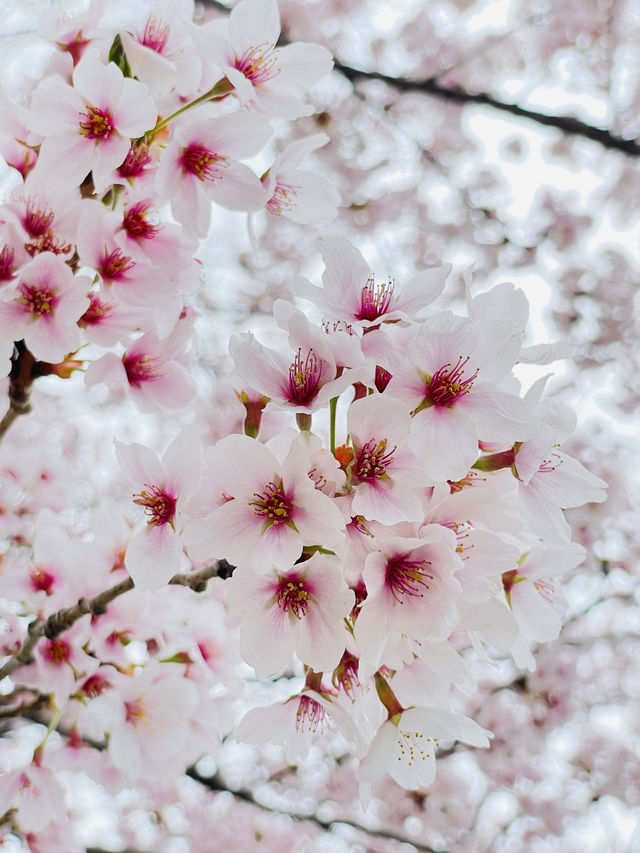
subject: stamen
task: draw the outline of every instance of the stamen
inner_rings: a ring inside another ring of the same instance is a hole
[[[266,210],[275,215],[281,215],[282,211],[290,209],[296,205],[296,200],[300,187],[281,183],[277,183],[272,196],[265,206]]]
[[[162,378],[164,374],[161,369],[162,362],[159,358],[154,358],[148,354],[144,353],[129,355],[125,353],[122,360],[129,384],[139,387],[143,382],[152,382]]]
[[[105,251],[104,257],[100,266],[100,270],[104,278],[114,280],[121,278],[131,269],[135,266],[135,262],[129,257],[124,255],[121,249],[117,248],[108,253]]]
[[[315,354],[313,350],[309,349],[303,361],[302,356],[302,351],[300,347],[289,369],[289,401],[302,404],[310,402],[316,395],[322,374],[322,362]]]
[[[447,407],[451,408],[459,399],[470,392],[472,385],[478,374],[478,368],[469,378],[464,379],[464,368],[470,357],[463,359],[461,355],[454,366],[449,363],[440,368],[432,377],[425,376],[426,387],[425,398],[415,412],[434,405]]]
[[[29,199],[26,204],[26,211],[23,221],[24,227],[31,237],[38,237],[44,235],[51,227],[56,214],[45,204],[41,206],[33,199]]]
[[[306,589],[304,581],[300,579],[298,575],[288,575],[280,578],[280,583],[276,596],[277,605],[287,613],[292,613],[296,618],[300,619],[309,612],[309,591]]]
[[[147,20],[143,34],[141,44],[162,55],[167,42],[170,30],[170,26],[162,22],[155,15],[151,15]]]
[[[375,320],[388,311],[395,287],[395,282],[391,279],[376,285],[373,278],[369,278],[367,282],[362,289],[360,310],[357,315],[357,319],[371,321]]]
[[[146,201],[138,201],[127,210],[123,219],[123,227],[129,235],[135,238],[153,239],[162,228],[159,224],[150,221],[149,215],[152,210],[152,206],[150,202]]]
[[[278,484],[271,482],[266,484],[262,493],[254,493],[254,500],[249,501],[249,505],[254,507],[254,513],[258,516],[264,518],[267,525],[285,523],[290,520],[291,511],[291,507],[289,502],[283,491],[282,482]]]
[[[194,174],[201,181],[212,181],[222,178],[221,169],[228,167],[228,159],[217,154],[204,146],[196,145],[191,145],[186,148],[182,149],[182,172]]]
[[[82,120],[79,122],[80,134],[89,139],[101,140],[109,138],[114,129],[112,122],[112,118],[106,110],[90,105],[86,105],[86,112],[77,114]]]
[[[238,70],[255,86],[262,84],[276,76],[281,70],[277,65],[279,51],[266,42],[255,47],[249,47],[241,56],[235,58],[234,67]]]
[[[55,295],[50,288],[41,288],[35,285],[30,285],[23,283],[20,287],[20,294],[18,301],[24,305],[30,312],[34,318],[50,314],[54,311],[56,300]]]
[[[134,494],[133,499],[134,503],[143,507],[145,512],[149,517],[148,525],[152,526],[156,526],[167,523],[172,524],[175,513],[176,503],[176,499],[164,491],[160,486],[145,484],[145,488],[138,494]]]
[[[376,444],[375,439],[370,439],[360,450],[353,465],[352,471],[352,475],[359,480],[364,481],[370,479],[378,479],[386,477],[386,470],[393,460],[393,455],[398,446],[396,445],[389,451],[387,451],[387,440],[383,439]]]
[[[403,603],[403,596],[420,597],[424,596],[423,590],[429,589],[428,580],[433,580],[434,576],[427,571],[427,567],[432,564],[428,561],[413,561],[400,557],[388,560],[386,574],[386,582],[391,590],[392,594],[398,603]]]
[[[316,732],[319,726],[322,731],[324,722],[325,708],[312,698],[306,695],[302,695],[299,700],[298,708],[296,714],[296,730]]]
[[[5,244],[0,252],[0,281],[7,281],[12,280],[14,276],[13,274],[15,267],[15,253],[13,249]]]

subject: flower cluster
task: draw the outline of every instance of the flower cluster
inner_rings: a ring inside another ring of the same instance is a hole
[[[33,530],[16,520],[3,570],[4,595],[19,606],[3,610],[1,677],[11,676],[16,705],[46,706],[66,739],[64,747],[39,742],[27,758],[13,756],[0,794],[0,813],[46,845],[63,811],[63,793],[54,771],[82,764],[90,747],[96,775],[110,788],[182,771],[232,731],[241,742],[283,742],[293,762],[330,721],[356,752],[362,796],[387,772],[405,789],[427,787],[434,781],[436,753],[443,741],[488,747],[491,733],[458,710],[456,691],[473,691],[473,661],[498,652],[533,670],[532,644],[557,637],[564,609],[559,577],[582,561],[585,549],[571,542],[563,509],[604,499],[604,483],[560,448],[574,427],[570,411],[538,382],[523,394],[513,367],[531,357],[523,345],[529,307],[522,293],[506,283],[468,299],[464,314],[436,309],[451,267],[433,265],[405,283],[377,276],[346,237],[322,238],[322,286],[299,277],[293,284],[294,298],[311,303],[322,324],[312,324],[297,302],[280,300],[273,306],[282,345],[271,348],[248,332],[232,336],[228,346],[235,370],[230,400],[243,403],[245,418],[212,445],[204,443],[193,422],[175,436],[161,457],[145,444],[116,442],[116,456],[127,481],[133,527],[115,504],[106,506],[70,530],[32,496]],[[86,387],[107,386],[112,401],[128,396],[140,410],[162,419],[178,411],[186,422],[199,390],[195,376],[199,242],[210,234],[213,208],[285,216],[302,225],[331,222],[340,198],[327,181],[299,166],[328,137],[316,134],[288,145],[261,176],[242,161],[264,154],[277,121],[311,114],[303,93],[331,69],[331,57],[322,46],[295,43],[278,48],[279,18],[274,0],[240,0],[227,20],[195,26],[190,4],[144,3],[114,30],[94,2],[83,19],[47,18],[41,29],[53,46],[45,77],[25,92],[22,104],[3,99],[13,135],[3,152],[19,184],[0,210],[0,348],[11,383],[30,365],[30,377],[84,370]],[[241,660],[261,679],[292,673],[302,679],[285,701],[249,710],[237,724],[231,700],[241,695]],[[211,594],[197,596],[216,575]]]

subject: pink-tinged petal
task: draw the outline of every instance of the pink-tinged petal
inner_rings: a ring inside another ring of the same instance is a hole
[[[236,54],[244,53],[247,48],[264,44],[275,45],[280,33],[280,21],[277,3],[273,0],[242,0],[233,9],[229,21],[229,40]]]
[[[325,264],[325,271],[322,278],[325,292],[325,297],[329,302],[324,309],[331,311],[330,305],[341,311],[336,318],[351,319],[359,310],[360,306],[362,289],[371,275],[371,271],[360,253],[345,237],[326,238],[322,243],[322,258]]]
[[[564,508],[580,506],[587,502],[603,502],[606,498],[606,483],[600,478],[592,474],[577,460],[561,451],[557,451],[550,454],[530,480],[540,498],[548,500],[550,504]]]
[[[391,478],[360,483],[356,486],[353,500],[352,509],[354,515],[360,515],[369,520],[374,520],[386,525],[390,525],[404,521],[417,522],[422,521],[424,515],[420,499],[415,492],[394,487],[393,476]]]
[[[167,583],[173,575],[179,571],[182,557],[182,541],[169,523],[156,526],[148,525],[130,539],[125,558],[125,565],[137,589],[151,591],[159,589]]]
[[[204,190],[197,178],[187,175],[181,179],[179,191],[171,195],[171,207],[173,215],[183,226],[188,235],[198,237],[206,237],[211,223],[212,207],[211,197]]]
[[[559,635],[562,622],[562,611],[555,607],[540,594],[530,580],[524,579],[513,584],[510,591],[510,599],[512,610],[523,633],[531,639],[537,642],[547,642],[553,640]]]
[[[445,740],[458,740],[476,747],[488,747],[491,733],[466,716],[437,708],[410,708],[402,714],[400,728],[405,731],[422,731],[427,735]]]
[[[323,133],[319,133],[296,141],[287,146],[275,164],[279,172],[287,172],[297,169],[308,155],[319,148],[325,146],[330,140],[329,136]]]
[[[189,143],[198,143],[234,160],[241,160],[255,155],[261,151],[274,133],[269,122],[264,118],[254,114],[241,111],[214,119],[188,125],[176,138],[183,142],[183,134],[188,134]]]
[[[177,409],[185,406],[194,398],[197,388],[195,381],[186,368],[178,362],[170,361],[164,363],[159,370],[159,375],[148,382],[142,383],[138,386],[132,385],[130,389],[133,397],[138,399],[144,403],[151,404],[151,408],[159,407],[163,409]]]
[[[229,350],[240,376],[247,384],[271,398],[282,400],[288,382],[290,361],[281,354],[260,344],[250,332],[239,335],[232,335],[229,344]]]
[[[35,90],[32,97],[32,108],[28,116],[29,127],[36,133],[48,138],[54,128],[56,135],[66,132],[70,132],[77,136],[78,130],[78,115],[85,107],[85,101],[77,91],[66,83],[59,77],[55,76],[44,79]]]
[[[205,452],[207,464],[216,482],[220,483],[221,491],[231,497],[241,496],[249,500],[253,497],[255,492],[260,490],[279,476],[280,466],[275,456],[265,445],[246,435],[230,435],[220,440],[214,447],[208,447]]]
[[[532,437],[536,429],[534,414],[525,401],[514,395],[497,390],[492,386],[474,382],[469,394],[461,398],[457,403],[475,422],[479,439],[500,443],[525,440]]]
[[[153,128],[157,119],[157,108],[153,99],[150,95],[147,86],[137,80],[125,79],[123,93],[114,108],[114,117],[116,121],[118,132],[127,137],[134,138],[141,136],[148,130]]]
[[[295,93],[306,90],[332,71],[333,63],[333,58],[328,50],[323,46],[312,43],[295,42],[280,49],[278,54],[280,72],[274,80],[274,90],[277,85],[278,91],[287,92],[291,87]]]
[[[368,752],[360,762],[356,775],[358,779],[364,782],[374,782],[387,772],[391,764],[399,735],[397,727],[391,721],[385,721],[380,727],[370,745]]]
[[[38,160],[33,173],[43,180],[48,181],[52,189],[75,187],[79,186],[92,169],[95,147],[92,142],[74,133],[65,133],[47,137],[42,143]]]
[[[344,540],[344,521],[341,513],[332,499],[315,489],[297,503],[294,515],[294,521],[300,532],[305,544],[312,545],[318,545],[332,549],[339,548]]]
[[[81,340],[79,329],[74,326],[64,326],[55,319],[41,318],[40,320],[30,324],[24,332],[25,340],[30,350],[37,359],[53,363],[58,363],[68,354],[74,351],[80,346]]]
[[[402,288],[398,291],[391,305],[393,311],[399,311],[411,316],[430,304],[441,295],[451,268],[450,263],[443,266],[427,269],[417,274]]]
[[[262,208],[268,200],[268,194],[257,176],[245,165],[229,160],[225,165],[220,178],[213,181],[207,186],[211,196],[216,203],[230,210],[251,211],[256,211]]]
[[[341,201],[340,194],[331,182],[319,175],[305,171],[295,171],[280,175],[274,192],[270,189],[270,197],[266,204],[267,211],[275,215],[282,215],[300,224],[315,224],[328,223],[334,219]]]
[[[204,560],[225,558],[234,565],[247,562],[254,548],[260,543],[262,523],[246,500],[237,499],[229,501],[215,510],[208,518],[194,521],[185,526],[184,537],[189,553],[195,560]]]
[[[284,611],[276,606],[250,612],[249,618],[243,620],[240,631],[240,653],[244,660],[255,668],[257,678],[265,678],[283,669],[291,660],[292,651],[288,628],[288,618]]]
[[[85,385],[88,387],[98,384],[103,383],[115,390],[124,390],[128,388],[128,381],[126,372],[121,358],[112,353],[107,353],[102,357],[89,365],[85,374]]]
[[[188,432],[182,431],[169,446],[162,457],[162,463],[166,477],[166,481],[174,494],[180,493],[193,489],[197,484],[201,469],[201,450],[199,438]]]
[[[288,571],[301,555],[304,543],[303,538],[298,531],[284,523],[270,524],[264,531],[248,557],[251,567],[257,572],[266,572],[273,566],[282,571]]]
[[[105,64],[101,62],[99,51],[94,48],[89,48],[74,69],[73,76],[74,87],[82,96],[87,104],[103,109],[113,105],[118,101],[124,88],[125,79],[120,70],[114,63]]]
[[[443,482],[447,480],[457,481],[464,477],[478,457],[478,438],[475,425],[468,416],[457,408],[433,406],[418,413],[413,419],[409,441],[412,450],[421,461],[428,476],[436,481]]]
[[[120,37],[132,72],[138,79],[147,85],[154,96],[158,96],[169,92],[175,85],[177,74],[175,63],[140,42],[127,33],[121,32]]]
[[[130,139],[114,133],[110,138],[95,145],[92,155],[91,169],[97,191],[102,191],[110,185],[113,177],[112,172],[121,165],[127,155],[130,145]]]
[[[295,652],[302,662],[309,666],[316,672],[331,671],[338,665],[343,654],[347,639],[343,619],[347,616],[355,598],[353,592],[345,589],[348,594],[346,601],[346,606],[332,613],[312,605],[307,616],[292,623],[291,628]]]
[[[251,105],[256,94],[253,85],[245,76],[242,72],[231,66],[227,65],[225,68],[226,76],[233,86],[236,94],[242,105]]]
[[[136,490],[145,486],[162,485],[165,480],[164,470],[156,454],[147,446],[137,443],[127,445],[115,439],[114,446],[118,460],[131,484]]]
[[[141,744],[135,728],[131,726],[122,724],[113,728],[110,734],[108,748],[110,758],[115,766],[132,779],[139,777],[142,766],[142,753]]]
[[[362,655],[373,673],[382,663],[382,656],[391,632],[390,607],[379,596],[360,611],[354,627],[355,638]]]
[[[395,445],[407,438],[411,424],[411,418],[407,406],[399,400],[383,395],[371,395],[354,401],[349,408],[347,415],[347,428],[354,444],[361,447],[371,439],[379,441],[385,438],[390,449]]]

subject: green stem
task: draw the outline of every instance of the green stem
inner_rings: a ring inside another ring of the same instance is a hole
[[[225,97],[232,89],[231,85],[224,77],[223,80],[219,81],[209,90],[197,98],[193,101],[186,104],[168,116],[156,123],[153,129],[149,131],[145,134],[148,140],[152,139],[158,132],[178,116],[190,109],[211,100]]]
[[[338,396],[330,399],[329,405],[330,409],[330,450],[333,455],[335,452],[336,418]]]

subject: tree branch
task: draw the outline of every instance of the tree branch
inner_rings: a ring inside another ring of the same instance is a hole
[[[399,836],[383,830],[373,830],[348,819],[337,819],[326,821],[313,814],[299,814],[283,809],[276,808],[260,803],[254,796],[252,792],[245,789],[230,790],[218,776],[206,777],[199,774],[195,768],[187,768],[186,775],[214,792],[229,792],[234,797],[268,812],[286,815],[297,821],[309,822],[323,830],[330,831],[338,824],[345,825],[372,837],[388,839],[400,843],[413,845],[414,848],[422,853],[439,853],[433,849],[424,845],[413,839]]]
[[[75,605],[60,610],[50,615],[45,619],[35,619],[28,626],[27,636],[18,652],[11,656],[0,669],[0,680],[13,672],[21,666],[31,662],[34,648],[43,635],[49,639],[54,639],[62,632],[69,629],[74,623],[87,614],[99,615],[106,612],[108,604],[121,595],[134,588],[134,581],[129,577],[119,583],[89,598],[80,598]],[[201,592],[205,590],[209,579],[216,577],[229,578],[234,569],[225,560],[221,560],[196,572],[177,574],[170,580],[168,584],[187,586],[196,592]]]
[[[398,90],[418,92],[436,97],[452,103],[483,105],[522,118],[528,119],[542,125],[556,128],[567,134],[581,137],[597,142],[606,148],[620,151],[635,157],[640,156],[640,145],[635,140],[622,138],[605,129],[595,127],[570,116],[555,116],[528,109],[501,101],[485,93],[473,93],[460,88],[452,88],[442,85],[437,77],[420,80],[389,76],[379,72],[356,69],[335,59],[334,68],[352,82],[364,79],[381,81]]]
[[[16,342],[9,378],[9,407],[0,422],[0,441],[18,416],[31,412],[30,397],[31,387],[36,374],[35,370],[36,360],[23,341]]]

